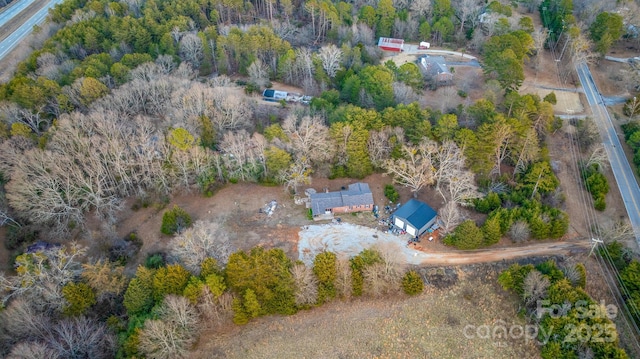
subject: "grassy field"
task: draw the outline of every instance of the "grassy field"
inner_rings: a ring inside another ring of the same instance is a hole
[[[486,325],[490,327],[501,324],[509,328],[513,325],[524,325],[525,321],[517,316],[517,299],[501,290],[496,282],[496,273],[490,266],[475,266],[455,270],[429,269],[426,274],[431,283],[422,295],[410,298],[399,295],[391,298],[377,299],[361,299],[348,302],[337,301],[312,310],[301,312],[294,316],[261,318],[241,327],[229,325],[220,330],[206,333],[201,337],[192,357],[197,358],[534,358],[539,357],[539,351],[534,343],[521,339],[510,340],[497,338],[473,338],[475,327]]]

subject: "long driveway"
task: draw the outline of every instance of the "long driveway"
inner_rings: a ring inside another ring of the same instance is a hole
[[[604,103],[603,99],[594,81],[588,66],[583,63],[576,65],[576,70],[581,83],[589,105],[592,110],[594,120],[599,130],[609,161],[626,209],[638,243],[640,246],[640,188],[634,176],[634,173],[624,153],[623,149],[612,121]]]
[[[34,26],[43,23],[47,16],[50,9],[64,0],[51,0],[42,8],[35,13],[32,17],[27,20],[16,30],[0,42],[0,60],[2,59],[22,41],[28,34],[32,32]]]

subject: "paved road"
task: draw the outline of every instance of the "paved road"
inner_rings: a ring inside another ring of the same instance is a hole
[[[638,243],[640,246],[640,188],[634,176],[633,171],[624,153],[619,139],[612,121],[606,108],[602,97],[594,81],[587,65],[583,63],[576,65],[576,70],[588,101],[589,105],[592,109],[593,117],[601,135],[602,141],[607,153],[612,170],[622,197],[632,226]]]
[[[36,0],[15,0],[7,6],[1,10],[0,15],[0,27],[4,26],[11,19],[18,14],[24,10],[31,4]]]
[[[52,0],[38,11],[30,18],[26,21],[15,31],[1,42],[0,43],[0,60],[2,59],[12,50],[32,31],[34,26],[42,23],[47,17],[49,9],[62,2],[64,0]]]

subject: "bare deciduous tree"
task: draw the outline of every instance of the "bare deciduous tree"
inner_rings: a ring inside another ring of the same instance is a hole
[[[410,8],[415,15],[419,17],[422,16],[428,17],[430,15],[432,7],[432,2],[429,0],[413,0],[411,4]]]
[[[473,20],[471,19],[477,18],[483,6],[476,0],[456,0],[452,2],[452,8],[455,9],[455,13],[460,23],[460,27],[458,30],[459,33],[464,33],[464,27],[468,20]]]
[[[332,158],[334,154],[333,145],[329,134],[329,130],[322,119],[318,117],[312,117],[306,116],[300,119],[293,115],[289,115],[282,124],[282,128],[289,138],[296,160],[306,165],[323,163]]]
[[[523,288],[523,298],[527,307],[531,308],[535,308],[537,301],[543,299],[546,295],[547,290],[550,285],[549,279],[536,270],[532,270],[532,271],[528,273],[524,281]]]
[[[342,50],[333,44],[329,44],[324,46],[319,50],[318,55],[321,61],[323,68],[327,74],[330,78],[334,78],[339,70],[343,55]]]
[[[530,231],[529,226],[527,222],[522,220],[517,220],[519,221],[514,222],[511,227],[509,231],[509,235],[513,242],[519,242],[526,241],[530,236]]]
[[[398,103],[409,104],[415,102],[419,99],[418,95],[412,87],[402,82],[394,82],[392,85],[394,96],[395,101]]]
[[[223,324],[225,319],[229,319],[233,314],[232,308],[233,294],[227,291],[218,296],[212,293],[208,286],[204,286],[203,291],[198,300],[197,307],[199,313],[202,319],[202,324],[207,327],[214,327],[218,325]]]
[[[608,166],[608,157],[605,150],[604,146],[601,144],[596,145],[589,158],[585,164],[585,167],[590,167],[596,165],[599,171],[603,172]]]
[[[66,248],[52,249],[21,255],[16,258],[17,275],[12,277],[0,276],[0,288],[4,294],[2,298],[3,305],[12,297],[19,296],[27,298],[35,308],[41,311],[52,310],[60,310],[65,303],[61,289],[79,275],[81,268],[77,258],[83,255],[87,250],[74,242]]]
[[[0,313],[1,325],[3,329],[4,340],[10,343],[24,341],[43,340],[48,334],[52,326],[50,318],[35,308],[26,297],[18,297],[9,302],[7,308]]]
[[[61,358],[55,351],[42,342],[31,341],[29,342],[21,342],[12,347],[10,352],[6,359],[57,359]]]
[[[571,56],[571,63],[575,64],[586,63],[592,63],[597,58],[597,54],[592,51],[593,45],[592,41],[581,31],[574,31],[569,38],[569,48]]]
[[[254,84],[260,88],[266,87],[269,82],[269,70],[267,66],[263,64],[263,63],[260,59],[256,59],[250,65],[247,70],[249,77],[250,82]]]
[[[373,130],[369,132],[369,138],[367,144],[369,155],[373,165],[377,167],[381,167],[384,165],[384,161],[389,159],[391,152],[396,145],[405,142],[404,135],[404,129],[399,127],[392,128],[390,127],[386,127],[379,131]]]
[[[49,336],[45,339],[48,346],[62,358],[94,358],[98,359],[107,358],[112,358],[115,353],[115,347],[116,341],[114,336],[105,324],[89,318],[79,317],[80,318],[65,319],[57,323],[53,328]]]
[[[150,319],[146,321],[143,328],[140,332],[139,339],[139,350],[147,356],[160,359],[179,358],[187,357],[186,356],[190,347],[195,340],[198,330],[198,319],[197,312],[185,297],[170,295],[164,299],[163,303],[159,309],[159,317],[161,318],[156,320]]]
[[[449,201],[441,208],[438,214],[438,217],[442,223],[442,232],[446,234],[452,231],[456,226],[462,222],[462,217],[458,205],[453,201]]]
[[[224,135],[219,147],[224,154],[223,161],[230,178],[235,178],[244,181],[251,179],[258,179],[256,177],[263,165],[260,161],[263,155],[263,151],[259,151],[254,141],[255,137],[251,137],[245,129],[237,132],[226,132]]]
[[[385,161],[384,166],[388,174],[393,175],[396,182],[410,188],[413,193],[414,197],[417,197],[417,192],[421,189],[428,185],[433,184],[435,180],[433,163],[433,159],[438,147],[436,142],[424,139],[418,146],[408,145],[406,144],[402,145],[403,158],[395,160],[389,160]]]
[[[348,258],[338,258],[336,262],[336,273],[335,286],[338,296],[346,299],[351,298],[353,289],[352,280],[352,269]]]
[[[594,234],[604,241],[606,243],[610,243],[616,241],[626,241],[634,238],[634,234],[633,227],[626,221],[618,221],[613,223],[609,222],[598,226],[594,229]]]
[[[214,258],[221,264],[226,264],[229,256],[232,251],[228,233],[224,229],[220,223],[216,222],[207,222],[199,220],[191,227],[172,239],[170,243],[171,250],[171,254],[177,258],[184,267],[196,275],[200,273],[200,267],[203,261],[208,257]]]
[[[293,277],[295,289],[295,299],[296,305],[302,306],[315,304],[318,299],[318,281],[312,269],[301,263],[297,263],[290,269]]]
[[[180,55],[183,60],[188,62],[192,64],[196,68],[200,65],[203,55],[204,46],[200,37],[199,37],[194,33],[187,33],[181,37],[179,44],[180,50]]]
[[[382,263],[378,263],[367,266],[363,271],[364,283],[364,292],[374,297],[378,297],[384,294],[395,292],[399,290],[406,263],[397,244],[393,243],[376,246],[375,249],[379,252],[382,259]]]

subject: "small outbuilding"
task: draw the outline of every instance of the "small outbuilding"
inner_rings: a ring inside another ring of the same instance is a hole
[[[425,203],[415,199],[411,199],[397,210],[394,214],[392,223],[397,228],[413,236],[419,236],[424,233],[436,223],[437,216],[437,212]]]
[[[321,219],[325,217],[331,218],[336,213],[347,213],[367,211],[373,210],[373,197],[370,189],[367,183],[356,183],[348,186],[348,189],[335,192],[310,193],[310,207],[314,218]]]
[[[379,39],[378,46],[381,50],[396,52],[400,52],[404,51],[403,47],[404,43],[403,39],[392,38],[380,37]]]

